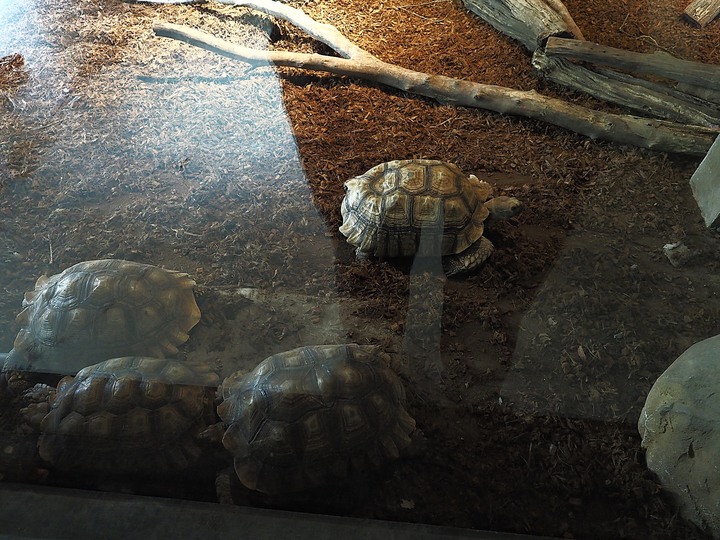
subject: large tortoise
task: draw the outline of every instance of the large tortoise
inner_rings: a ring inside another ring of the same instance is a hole
[[[83,261],[56,275],[39,278],[34,289],[25,294],[22,311],[16,318],[21,328],[5,361],[4,371],[34,371],[50,373],[71,374],[90,364],[111,358],[136,355],[158,357],[172,356],[178,352],[177,346],[188,340],[188,332],[200,319],[200,312],[193,294],[195,283],[187,274],[163,269],[155,266],[117,259]]]
[[[522,204],[516,198],[504,196],[492,197],[492,186],[474,176],[463,173],[456,165],[436,160],[415,159],[390,161],[376,166],[359,176],[345,182],[346,192],[341,209],[343,222],[339,230],[356,249],[357,257],[443,256],[443,268],[448,275],[471,271],[481,265],[491,254],[494,248],[490,240],[483,236],[485,221],[507,219],[521,212]]]
[[[219,393],[224,401],[218,406],[218,413],[226,427],[222,443],[234,457],[235,472],[247,488],[273,495],[300,491],[344,479],[354,472],[375,468],[387,460],[397,458],[402,450],[410,444],[415,422],[405,409],[405,391],[399,379],[387,366],[375,348],[350,344],[303,347],[274,355],[264,360],[250,373],[237,372],[223,381]]]
[[[109,360],[83,368],[75,376],[62,378],[44,411],[40,418],[38,447],[40,457],[60,471],[93,473],[107,475],[160,475],[186,468],[198,459],[202,451],[200,443],[205,430],[216,422],[214,400],[219,378],[210,368],[186,363],[178,360],[143,357],[124,357]]]

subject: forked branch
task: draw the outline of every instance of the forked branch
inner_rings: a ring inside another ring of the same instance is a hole
[[[385,62],[351,42],[332,25],[317,22],[300,10],[271,0],[221,0],[221,3],[248,7],[289,22],[336,51],[342,58],[325,55],[262,50],[241,46],[189,27],[171,24],[157,24],[154,28],[156,35],[179,40],[255,66],[270,63],[277,65],[328,72],[376,82],[404,91],[432,98],[441,103],[483,109],[505,114],[524,116],[562,127],[594,139],[600,139],[663,151],[704,156],[720,130],[716,129],[593,110],[531,91],[523,91],[419,72]]]

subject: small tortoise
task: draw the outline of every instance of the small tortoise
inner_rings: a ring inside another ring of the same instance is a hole
[[[346,478],[350,473],[381,465],[385,460],[397,458],[400,451],[410,444],[415,422],[405,409],[405,391],[399,379],[385,364],[373,347],[354,345],[326,345],[304,347],[271,356],[263,361],[250,373],[237,372],[223,381],[220,392],[223,400],[218,407],[218,414],[227,427],[222,442],[234,457],[235,472],[247,488],[273,495],[301,491]]]
[[[22,311],[16,318],[21,328],[5,361],[4,371],[37,371],[50,373],[73,374],[87,365],[110,358],[136,355],[162,357],[177,354],[177,346],[188,340],[188,331],[200,321],[200,312],[193,294],[195,283],[187,274],[124,260],[108,259],[81,262],[56,275],[39,278],[34,289],[25,294]]]
[[[38,447],[40,457],[62,471],[78,471],[112,475],[158,475],[183,469],[197,460],[201,453],[199,442],[205,429],[215,423],[214,397],[219,381],[218,375],[209,369],[175,360],[144,357],[124,357],[112,359],[83,368],[75,377],[63,377],[50,401],[49,409],[40,422]]]
[[[394,160],[376,166],[362,175],[345,182],[346,192],[341,209],[343,222],[339,230],[356,249],[357,257],[443,256],[443,266],[447,275],[468,272],[480,266],[491,254],[494,248],[490,240],[483,236],[485,220],[510,219],[522,210],[522,203],[514,197],[501,196],[492,198],[492,186],[472,175],[466,175],[454,164],[433,160]]]

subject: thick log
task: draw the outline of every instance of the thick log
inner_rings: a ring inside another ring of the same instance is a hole
[[[270,62],[276,65],[329,72],[363,79],[387,85],[408,92],[429,97],[446,104],[484,109],[501,113],[528,117],[568,129],[594,139],[601,139],[663,151],[704,156],[720,130],[597,111],[539,94],[534,91],[523,91],[447,77],[422,73],[384,62],[359,48],[352,50],[349,58],[281,51],[265,51],[240,46],[188,27],[170,24],[157,24],[154,29],[157,35],[179,40],[254,65],[266,65]],[[308,25],[330,47],[337,50],[335,45],[348,45],[348,40],[338,33],[326,34],[303,14],[303,29]],[[294,24],[297,9],[281,5],[283,18]],[[269,0],[256,1],[251,6],[265,12],[263,6],[268,5],[275,9],[278,4]],[[246,5],[251,3],[238,0],[232,4]]]
[[[585,41],[572,40],[555,37],[550,37],[546,43],[545,52],[548,56],[584,61],[637,73],[649,74],[712,89],[720,89],[720,66],[688,61],[676,58],[666,53],[638,53]]]
[[[687,6],[684,12],[684,16],[702,28],[708,24],[720,14],[720,0],[695,0]]]
[[[519,41],[530,51],[534,51],[538,48],[543,47],[549,37],[554,36],[574,37],[562,16],[541,0],[463,0],[465,7],[491,25],[497,30]]]
[[[713,126],[720,125],[720,109],[715,105],[660,84],[610,70],[592,70],[560,58],[553,58],[546,55],[539,48],[533,55],[533,65],[544,76],[554,82],[588,94],[598,99],[622,105],[642,114],[690,124]]]

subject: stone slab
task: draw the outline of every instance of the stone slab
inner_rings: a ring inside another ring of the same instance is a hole
[[[691,178],[690,183],[692,190],[694,196],[700,209],[701,213],[707,227],[720,227],[720,136],[718,136],[705,157]]]

